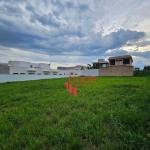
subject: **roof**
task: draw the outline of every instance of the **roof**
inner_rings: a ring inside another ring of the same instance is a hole
[[[121,56],[109,57],[108,60],[118,59],[125,58],[131,58],[132,62],[133,62],[132,56],[128,55],[123,55]]]
[[[104,62],[94,62],[91,64],[95,63],[104,64],[108,64],[110,62],[106,61],[102,61]]]
[[[38,63],[34,62],[36,63],[24,61],[20,61],[14,60],[16,61],[10,60],[9,59],[8,63],[13,62],[19,62],[23,63],[21,62],[25,63],[36,64],[44,64],[51,65],[47,63]]]
[[[0,66],[8,66],[8,63],[0,63]]]
[[[75,65],[77,66],[72,66],[68,67],[58,66],[57,69],[62,70],[60,69],[72,70],[70,69],[82,68],[82,67],[86,68],[88,66],[79,65]]]

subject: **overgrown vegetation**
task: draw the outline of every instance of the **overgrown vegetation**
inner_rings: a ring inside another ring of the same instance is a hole
[[[88,86],[78,87],[78,96],[74,97],[70,93],[66,91],[64,83],[67,79],[66,78],[60,79],[55,79],[32,81],[8,83],[4,83],[0,84],[0,149],[3,150],[82,150],[136,150],[150,150],[150,77],[98,77],[97,82]]]
[[[150,76],[150,70],[137,70],[135,71],[134,72],[134,76]]]
[[[144,69],[142,70],[150,70],[150,66],[144,66]]]

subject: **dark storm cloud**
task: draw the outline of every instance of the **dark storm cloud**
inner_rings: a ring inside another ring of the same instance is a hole
[[[150,50],[148,51],[143,52],[137,51],[128,51],[121,49],[114,49],[116,50],[111,50],[111,52],[107,53],[107,52],[103,54],[106,56],[111,56],[109,55],[114,56],[128,55],[142,57],[146,59],[150,59]]]
[[[102,54],[109,49],[115,49],[121,47],[127,43],[129,41],[135,41],[145,36],[145,33],[144,32],[140,32],[128,30],[126,30],[121,29],[116,32],[112,32],[111,34],[105,35],[104,38],[101,34],[101,33],[93,35],[92,43],[91,41],[90,43],[86,45],[86,49],[89,49],[89,55],[99,55],[97,54],[101,55]]]
[[[46,25],[47,25],[58,28],[60,27],[60,22],[56,19],[54,14],[49,14],[51,13],[47,14],[44,14],[38,13],[36,9],[31,5],[26,5],[26,9],[32,13],[31,18],[30,16],[30,20],[33,24],[34,23],[37,21],[41,23],[41,24],[45,26]]]
[[[76,9],[82,12],[90,9],[89,5],[85,4],[83,4],[75,5],[72,1],[68,1],[65,3],[65,7],[69,8]]]
[[[75,8],[75,6],[73,2],[69,1],[65,3],[66,5],[66,7],[71,8]]]
[[[46,39],[38,36],[32,35],[31,35],[24,33],[12,31],[0,28],[0,45],[8,47],[20,48],[24,49],[29,48],[37,48],[35,49],[45,48],[39,45],[35,43],[37,42],[38,43],[37,41],[45,40]]]
[[[41,15],[36,14],[32,15],[31,20],[33,22],[35,22],[37,20],[38,21],[43,25],[47,25],[58,28],[60,27],[60,24],[58,20],[56,20],[52,14],[45,15]]]
[[[142,57],[148,59],[150,59],[150,49],[149,51],[143,52],[130,52],[131,55],[136,56]]]
[[[79,4],[79,10],[82,11],[80,12],[85,11],[90,9],[89,5],[85,4],[81,4],[80,6]]]
[[[16,47],[22,50],[26,50],[33,51],[37,50],[37,52],[42,51],[48,54],[63,54],[63,52],[69,52],[80,51],[82,55],[91,56],[98,56],[103,54],[109,49],[116,49],[121,47],[129,41],[136,41],[141,38],[142,38],[147,34],[144,32],[140,32],[131,30],[127,30],[121,29],[117,31],[112,31],[108,34],[102,37],[103,31],[95,33],[93,30],[96,21],[99,20],[99,14],[106,14],[103,11],[97,14],[98,10],[94,13],[92,2],[88,2],[82,1],[83,2],[67,1],[52,0],[34,1],[36,0],[31,1],[27,0],[23,1],[19,0],[14,2],[13,0],[4,1],[0,8],[1,15],[0,16],[0,45],[8,47]],[[125,54],[127,51],[120,51],[120,53]],[[91,14],[90,9],[92,9],[94,14]],[[143,55],[145,58],[149,53]],[[26,33],[26,28],[28,28],[28,33]],[[98,28],[102,28],[100,24]]]
[[[20,8],[16,5],[14,6],[15,5],[10,5],[7,3],[6,3],[2,4],[2,6],[0,8],[1,8],[0,11],[1,14],[5,13],[10,16],[15,14],[16,15],[20,15],[21,12],[22,14],[22,9]]]
[[[84,31],[81,25],[73,28],[68,26],[59,30],[48,34],[50,36],[43,38],[44,34],[40,36],[35,35],[31,32],[27,34],[22,31],[17,30],[17,26],[11,22],[7,20],[0,18],[1,24],[2,25],[0,29],[1,34],[0,35],[0,44],[4,46],[13,47],[17,47],[23,49],[29,49],[29,47],[32,52],[32,49],[43,49],[43,51],[48,53],[51,54],[57,54],[59,51],[59,54],[70,51],[82,51],[84,56],[85,55],[98,55],[102,54],[109,49],[112,49],[117,48],[123,46],[127,42],[136,40],[146,35],[145,34],[144,32],[140,32],[128,30],[125,30],[121,29],[116,32],[112,32],[112,33],[103,37],[101,33],[93,34],[95,33],[90,33],[90,36],[86,37],[89,42],[87,42],[81,39],[87,36],[83,31]],[[62,25],[54,19],[52,14],[40,16],[40,15],[36,13],[36,11],[33,6],[27,4],[26,9],[27,9],[32,12],[31,18],[30,21],[34,23],[37,19],[43,26],[46,25],[52,26],[58,28]],[[72,38],[73,38],[77,37],[79,39],[71,43],[67,42]],[[40,43],[44,42],[43,43],[45,44],[38,44]]]
[[[113,32],[110,34],[105,36],[102,40],[102,41],[106,46],[108,49],[112,49],[120,47],[127,43],[129,41],[136,41],[136,40],[141,38],[145,36],[146,34],[144,32],[140,32],[128,30],[119,29],[121,30],[116,31],[118,32]]]

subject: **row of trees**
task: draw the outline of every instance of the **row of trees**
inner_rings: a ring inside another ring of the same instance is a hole
[[[144,69],[142,70],[150,70],[150,66],[144,66]]]
[[[87,64],[87,69],[98,69],[100,67],[100,63],[96,62],[98,63],[93,63],[93,65],[89,64]]]

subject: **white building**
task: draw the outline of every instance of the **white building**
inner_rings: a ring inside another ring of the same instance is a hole
[[[50,65],[51,64],[41,63],[33,63],[21,61],[8,61],[9,70],[9,74],[30,74],[45,75],[49,75],[51,70]]]
[[[59,66],[56,68],[59,70],[83,70],[87,69],[87,66],[80,65],[76,65],[76,66],[67,67]]]
[[[98,71],[96,70],[87,69],[85,66],[78,65],[74,67],[70,67],[66,69],[67,68],[51,69],[50,66],[52,64],[40,63],[33,63],[21,61],[8,61],[8,64],[0,63],[0,74],[10,74],[27,75],[61,75],[79,75],[77,76],[84,75],[89,75],[89,74],[93,76],[97,76],[98,75]]]

